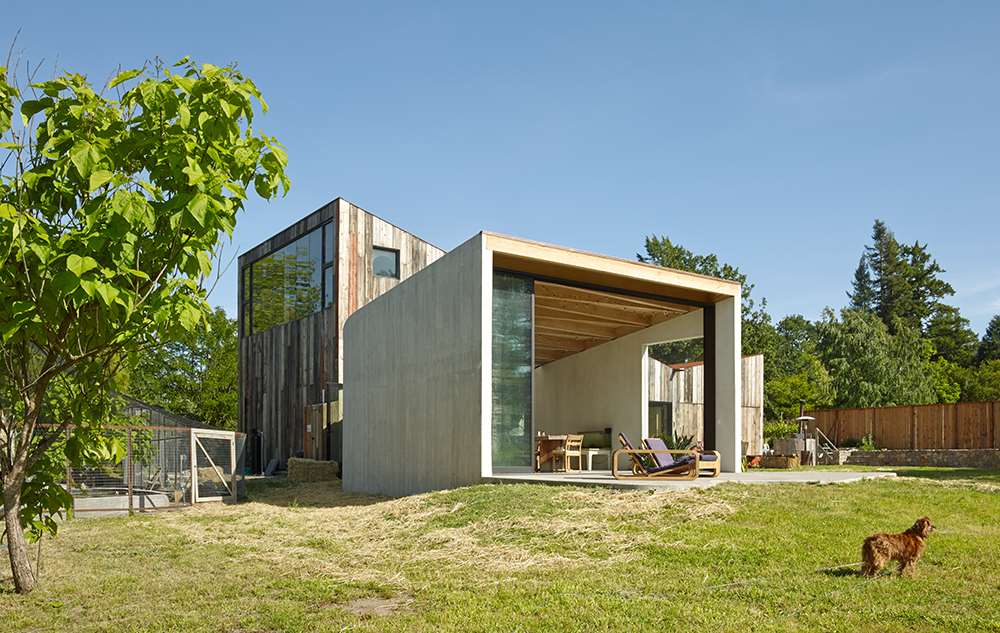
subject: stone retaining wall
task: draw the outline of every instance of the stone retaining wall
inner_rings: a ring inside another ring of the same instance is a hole
[[[851,465],[882,466],[916,466],[961,467],[1000,470],[1000,449],[930,449],[926,450],[898,450],[852,451],[844,463]]]

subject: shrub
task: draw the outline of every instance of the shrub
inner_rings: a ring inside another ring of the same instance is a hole
[[[799,431],[799,424],[794,421],[787,421],[782,420],[776,421],[765,422],[763,432],[764,439],[769,445],[773,445],[776,440],[790,435]]]

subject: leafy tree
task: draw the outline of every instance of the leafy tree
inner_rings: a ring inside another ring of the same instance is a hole
[[[992,360],[1000,360],[1000,315],[995,315],[989,323],[981,341],[978,347],[976,359],[979,363]]]
[[[238,350],[237,322],[227,317],[224,310],[218,308],[207,314],[204,326],[180,334],[176,339],[153,348],[140,355],[128,378],[127,390],[128,394],[143,401],[192,418],[218,428],[235,430],[238,413]]]
[[[1000,400],[1000,359],[985,360],[971,375],[963,399],[967,401],[985,401]]]
[[[933,381],[934,389],[939,403],[954,403],[960,400],[963,390],[963,385],[967,379],[966,374],[967,370],[956,363],[940,356],[929,363],[930,375]]]
[[[800,406],[804,405],[808,409],[832,406],[835,400],[835,392],[830,375],[816,357],[810,354],[803,353],[798,371],[769,378],[765,384],[765,417],[770,420],[793,419],[799,415]]]
[[[968,319],[962,317],[958,308],[945,305],[940,305],[928,322],[925,334],[927,338],[933,345],[935,349],[935,358],[941,358],[963,367],[970,367],[974,362],[979,341],[977,336],[970,326]]]
[[[42,520],[49,514],[70,508],[68,497],[57,492],[58,472],[94,447],[100,424],[113,410],[111,393],[122,370],[146,348],[194,330],[207,310],[203,280],[210,275],[222,235],[231,235],[251,183],[263,199],[288,189],[285,153],[275,139],[256,133],[252,126],[256,103],[267,109],[255,85],[234,68],[199,65],[185,59],[171,68],[156,66],[122,72],[98,93],[83,75],[68,73],[21,90],[17,80],[0,69],[0,146],[8,152],[0,178],[0,374],[0,464],[7,545],[16,590],[28,593],[36,583],[28,558],[24,528],[55,532],[56,523]]]
[[[897,321],[895,336],[875,315],[861,311],[844,309],[839,318],[828,309],[817,326],[819,339],[817,350],[820,358],[830,375],[835,393],[835,405],[843,407],[870,407],[932,403],[938,400],[927,366],[932,348],[920,339],[919,332]]]
[[[700,255],[678,244],[673,243],[667,236],[647,236],[645,240],[646,255],[637,254],[638,261],[739,282],[742,288],[742,355],[764,354],[766,365],[772,355],[776,339],[773,323],[766,309],[766,299],[758,303],[751,297],[754,286],[739,268],[723,262],[714,254]],[[694,340],[655,346],[651,350],[651,355],[664,362],[686,362],[703,358],[702,340]],[[765,364],[765,374],[769,370]]]

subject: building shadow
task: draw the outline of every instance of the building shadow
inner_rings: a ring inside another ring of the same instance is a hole
[[[247,479],[245,495],[240,499],[239,503],[248,502],[259,503],[281,507],[330,508],[373,505],[391,500],[387,497],[380,497],[347,492],[343,491],[340,480],[313,482],[302,482],[290,481],[284,477]]]

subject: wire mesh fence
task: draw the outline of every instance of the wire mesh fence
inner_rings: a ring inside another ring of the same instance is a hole
[[[243,483],[246,440],[244,434],[212,429],[178,427],[129,425],[106,428],[106,433],[118,436],[125,447],[125,458],[119,462],[113,461],[81,468],[68,468],[64,484],[74,497],[74,511],[78,513],[105,512],[144,512],[181,507],[204,501],[237,500]]]

